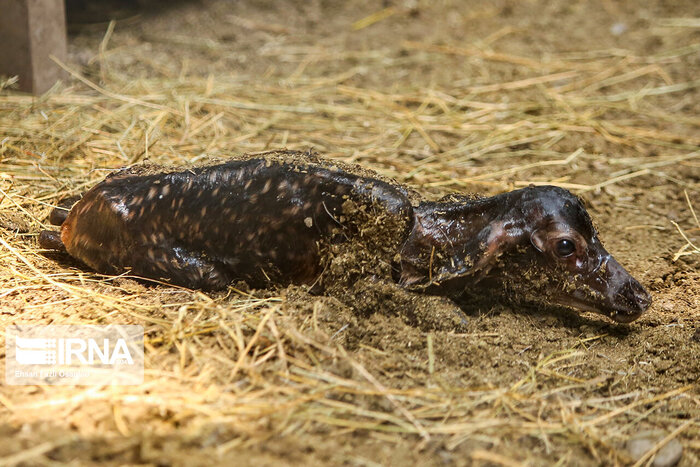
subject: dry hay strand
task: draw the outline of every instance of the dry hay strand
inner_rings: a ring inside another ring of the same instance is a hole
[[[691,241],[686,233],[675,221],[671,221],[674,226],[686,242],[686,244],[679,249],[673,256],[673,262],[677,261],[680,257],[695,254],[700,254],[700,248]],[[697,227],[691,230],[696,232],[700,232],[700,222],[695,211],[688,195],[687,191],[684,191],[684,195],[691,215]]]

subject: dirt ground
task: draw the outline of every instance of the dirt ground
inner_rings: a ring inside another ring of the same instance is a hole
[[[634,465],[626,442],[644,430],[659,429],[684,448],[679,466],[700,465],[700,251],[687,244],[700,245],[700,197],[700,5],[695,1],[385,1],[142,1],[70,13],[70,42],[65,81],[40,98],[21,95],[0,78],[0,144],[0,324],[142,324],[146,330],[146,377],[140,386],[0,386],[0,465],[323,465]],[[240,282],[225,292],[213,294],[95,274],[71,259],[39,250],[36,238],[56,201],[92,185],[114,169],[145,160],[168,164],[202,163],[212,158],[282,147],[317,151],[327,157],[359,164],[408,185],[431,200],[455,192],[491,195],[533,183],[561,185],[584,198],[605,246],[653,295],[653,306],[633,324],[617,324],[600,315],[499,303],[458,305],[445,298],[420,295],[366,279],[318,297],[303,287],[252,291]]]

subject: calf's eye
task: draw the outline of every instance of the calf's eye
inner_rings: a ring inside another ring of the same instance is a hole
[[[572,240],[568,239],[561,239],[556,243],[555,248],[556,253],[559,257],[563,258],[571,256],[576,250],[575,244]]]

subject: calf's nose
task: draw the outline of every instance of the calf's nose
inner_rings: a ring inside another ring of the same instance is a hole
[[[630,297],[637,307],[642,312],[647,310],[651,304],[652,300],[651,295],[647,291],[640,283],[633,279],[630,283],[630,288],[632,293],[632,297]]]
[[[626,308],[632,313],[636,313],[641,314],[649,308],[652,300],[650,295],[642,285],[635,279],[631,278],[623,287],[618,296],[622,298]]]

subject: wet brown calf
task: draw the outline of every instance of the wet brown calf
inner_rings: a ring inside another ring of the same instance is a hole
[[[426,201],[407,188],[358,167],[324,161],[312,155],[286,151],[277,151],[198,168],[175,170],[145,166],[118,171],[91,189],[68,211],[58,207],[50,220],[62,226],[59,232],[43,231],[39,241],[45,248],[62,249],[100,273],[117,274],[128,271],[137,276],[167,281],[192,288],[219,289],[238,279],[257,287],[273,284],[316,284],[327,263],[328,245],[358,241],[365,231],[361,223],[390,220],[396,228],[388,242],[395,280],[402,286],[417,291],[454,297],[489,294],[520,302],[555,305],[602,313],[619,322],[629,322],[640,316],[652,302],[645,289],[604,249],[581,201],[565,189],[549,186],[527,188],[487,198],[452,196],[436,202]]]

